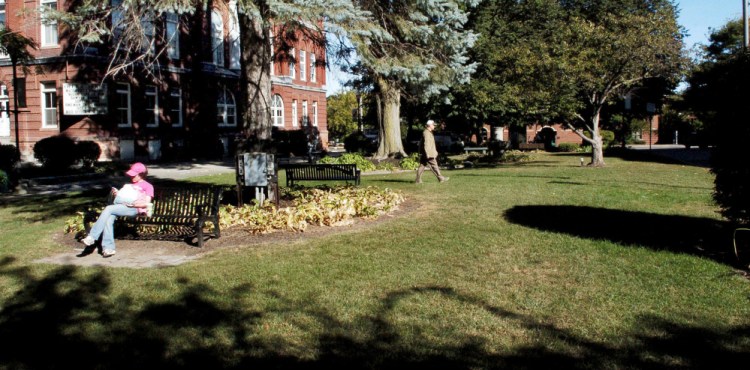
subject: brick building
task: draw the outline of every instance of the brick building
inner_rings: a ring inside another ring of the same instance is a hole
[[[76,36],[53,22],[45,22],[34,9],[45,7],[64,9],[70,2],[62,0],[0,0],[0,27],[7,27],[37,42],[39,49],[31,51],[35,59],[26,69],[17,68],[19,90],[14,92],[11,63],[7,56],[0,55],[0,102],[12,110],[14,95],[18,97],[18,129],[20,148],[24,159],[33,160],[33,145],[42,138],[63,134],[76,141],[89,140],[97,142],[103,151],[101,159],[138,160],[173,159],[227,154],[232,152],[235,138],[239,136],[244,125],[237,107],[247,100],[245,87],[241,86],[239,25],[235,0],[216,0],[191,15],[163,14],[150,23],[142,25],[158,47],[166,46],[158,68],[150,73],[137,73],[132,76],[104,77],[114,49],[113,43],[82,47],[74,42]],[[278,51],[271,68],[272,94],[271,111],[274,127],[280,130],[301,130],[318,133],[320,143],[327,143],[325,51],[299,34],[292,48]],[[5,108],[0,115],[0,144],[15,144],[15,119]],[[123,21],[121,11],[112,11],[111,24]],[[112,0],[114,9],[122,0]],[[116,30],[113,41],[119,37]]]

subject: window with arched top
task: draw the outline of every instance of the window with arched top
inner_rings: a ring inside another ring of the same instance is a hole
[[[282,97],[279,94],[273,95],[271,107],[272,121],[274,126],[284,126],[284,119],[283,114],[284,110]]]
[[[233,94],[228,89],[224,88],[220,90],[217,101],[217,124],[221,127],[233,127],[237,125],[236,112],[236,106]]]

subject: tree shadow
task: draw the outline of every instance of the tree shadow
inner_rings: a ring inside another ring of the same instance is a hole
[[[393,291],[385,295],[375,309],[354,320],[338,316],[314,297],[304,301],[288,298],[280,292],[242,282],[228,291],[217,291],[207,284],[180,278],[170,286],[174,292],[159,301],[141,302],[133,296],[112,294],[110,277],[106,270],[80,270],[64,266],[41,276],[27,267],[14,266],[14,259],[6,258],[0,262],[0,278],[15,281],[18,289],[0,304],[0,362],[7,368],[32,369],[69,367],[119,369],[148,368],[178,369],[183,368],[244,369],[249,367],[314,369],[321,368],[420,368],[443,369],[494,368],[536,368],[550,366],[572,369],[610,368],[683,368],[722,367],[747,361],[750,349],[736,344],[750,342],[750,329],[746,326],[737,326],[721,331],[710,328],[684,326],[655,316],[639,318],[617,348],[581,336],[569,330],[541,322],[538,318],[491,305],[480,299],[444,286],[425,286]],[[535,339],[518,348],[492,348],[492,340],[481,333],[459,338],[435,338],[409,323],[394,322],[391,318],[395,310],[403,311],[402,302],[424,298],[444,304],[453,303],[534,334]],[[267,316],[282,317],[293,332],[302,332],[313,337],[300,343],[294,335],[269,335],[263,324]],[[247,302],[259,297],[273,300],[272,308],[255,309]],[[310,348],[304,355],[294,354],[302,345]]]
[[[714,219],[618,210],[583,206],[557,205],[527,205],[513,207],[504,213],[504,218],[510,222],[540,230],[562,233],[584,238],[599,240],[606,240],[625,245],[643,246],[656,250],[665,250],[677,253],[683,253],[705,257],[726,264],[735,264],[736,261],[731,252],[731,226],[725,222]]]

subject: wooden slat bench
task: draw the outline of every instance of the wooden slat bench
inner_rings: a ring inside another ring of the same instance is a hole
[[[153,212],[151,216],[141,215],[134,217],[118,217],[115,223],[115,236],[124,239],[191,240],[196,238],[198,247],[203,247],[205,237],[220,238],[219,215],[219,203],[224,188],[212,186],[197,187],[193,186],[174,188],[156,186],[153,202]],[[86,231],[88,234],[91,221],[95,221],[99,214],[88,213],[85,220]],[[203,230],[206,222],[211,222],[213,226],[213,232],[207,233]]]
[[[286,183],[287,187],[292,186],[297,182],[302,181],[326,181],[330,180],[347,181],[352,181],[358,186],[360,182],[360,170],[353,164],[291,164],[284,166],[286,177]]]

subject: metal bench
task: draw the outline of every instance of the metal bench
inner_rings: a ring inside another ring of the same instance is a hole
[[[188,240],[196,239],[197,246],[202,247],[206,237],[220,238],[219,215],[219,204],[224,188],[212,186],[191,186],[178,188],[156,187],[153,201],[153,212],[151,216],[141,215],[133,217],[118,217],[114,224],[115,236],[123,239]],[[86,233],[90,231],[90,225],[99,215],[95,213],[87,213],[85,217]],[[206,222],[213,223],[213,232],[206,233],[204,229]]]
[[[287,187],[295,185],[296,182],[305,181],[326,181],[330,180],[345,181],[352,181],[358,186],[360,182],[360,170],[353,164],[291,164],[284,166],[286,177],[286,183]]]

